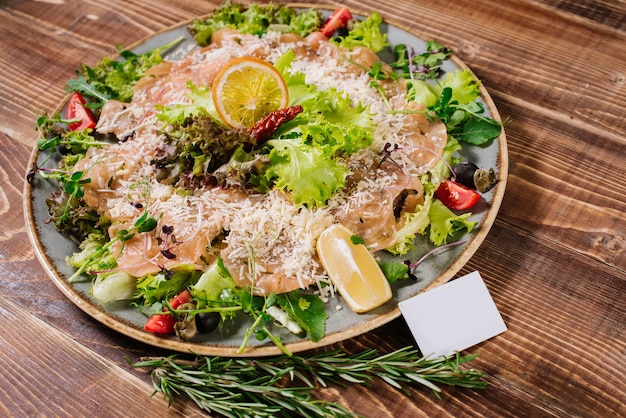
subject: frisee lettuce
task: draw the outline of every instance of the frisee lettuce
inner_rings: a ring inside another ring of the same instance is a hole
[[[465,213],[458,215],[445,206],[440,200],[436,199],[431,202],[428,214],[430,223],[429,231],[429,240],[437,246],[444,245],[448,237],[453,235],[457,232],[465,229],[469,234],[477,223],[477,222],[469,220],[471,213]]]
[[[68,80],[66,90],[79,92],[93,100],[88,106],[96,108],[100,107],[108,100],[112,99],[124,102],[130,102],[133,96],[134,86],[146,73],[149,69],[163,61],[162,53],[180,43],[184,39],[180,37],[167,44],[149,51],[142,54],[137,54],[129,50],[119,49],[119,59],[108,57],[101,59],[94,68],[83,64],[76,73],[78,77]]]
[[[265,171],[265,177],[271,181],[275,189],[284,190],[291,192],[291,197],[296,204],[314,205],[321,206],[325,205],[328,199],[344,186],[348,171],[339,161],[330,157],[323,147],[309,144],[300,138],[278,139],[268,141],[268,145],[272,146],[269,156],[271,164]]]
[[[138,298],[144,300],[146,305],[165,300],[177,294],[191,284],[196,282],[200,276],[200,272],[196,270],[193,265],[180,265],[166,271],[160,272],[156,274],[149,274],[138,280],[137,284]]]
[[[315,9],[304,10],[299,12],[283,4],[273,3],[265,5],[251,4],[247,6],[240,3],[235,3],[228,1],[217,7],[211,16],[194,20],[189,26],[189,30],[198,45],[205,46],[209,44],[212,36],[216,31],[225,28],[236,29],[243,33],[261,36],[270,30],[293,33],[304,36],[320,28],[323,20],[321,12]]]
[[[370,15],[365,19],[360,21],[356,21],[347,36],[337,39],[331,38],[330,42],[338,43],[343,47],[350,49],[360,46],[368,47],[375,52],[379,52],[389,45],[387,38],[387,34],[383,34],[380,29],[381,24],[383,23],[382,18],[376,11],[372,11]]]

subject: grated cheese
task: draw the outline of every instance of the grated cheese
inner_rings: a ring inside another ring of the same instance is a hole
[[[392,206],[394,196],[410,185],[409,176],[421,175],[437,158],[436,154],[445,146],[445,138],[436,132],[422,133],[417,126],[424,121],[414,116],[390,111],[388,103],[370,84],[371,78],[337,47],[326,43],[316,49],[303,39],[271,31],[263,37],[226,32],[214,45],[190,52],[179,61],[160,64],[169,70],[146,81],[141,88],[136,88],[133,101],[117,114],[103,115],[102,131],[111,131],[118,120],[130,116],[135,122],[132,138],[89,155],[81,164],[94,174],[93,184],[86,185],[86,189],[93,187],[98,194],[91,202],[115,222],[136,220],[142,213],[131,202],[143,203],[152,215],[159,220],[159,229],[164,225],[174,226],[176,240],[187,244],[174,247],[171,251],[180,251],[181,258],[202,266],[201,259],[214,259],[219,253],[238,284],[261,284],[268,289],[284,291],[316,285],[318,294],[325,300],[334,295],[334,290],[325,274],[317,258],[315,248],[318,236],[330,225],[351,214],[376,219],[380,211]],[[304,74],[306,82],[324,90],[333,88],[345,93],[355,105],[361,104],[369,108],[374,126],[374,142],[370,148],[358,151],[345,159],[345,165],[354,174],[366,168],[365,175],[330,199],[327,206],[319,208],[307,208],[294,204],[285,193],[274,191],[264,194],[246,194],[235,187],[228,189],[203,189],[190,194],[178,194],[172,186],[156,181],[153,161],[155,151],[163,142],[155,112],[156,106],[169,106],[189,102],[187,83],[190,79],[195,85],[210,85],[212,78],[226,62],[235,57],[254,55],[273,62],[290,50],[298,51],[290,71]],[[397,144],[401,149],[392,156],[403,167],[402,172],[378,166],[385,143]],[[146,238],[141,242],[146,268],[159,269],[158,256],[147,256],[157,244],[156,240]],[[205,243],[200,248],[192,242]],[[217,238],[220,244],[212,245]]]

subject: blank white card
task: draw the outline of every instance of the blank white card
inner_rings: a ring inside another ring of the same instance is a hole
[[[506,331],[506,326],[480,274],[476,271],[399,303],[399,307],[423,355],[433,357],[447,356],[452,355],[456,351],[461,351]]]

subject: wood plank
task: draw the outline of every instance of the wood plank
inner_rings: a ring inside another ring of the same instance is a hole
[[[541,235],[626,271],[626,220],[623,215],[626,211],[626,201],[622,195],[626,187],[626,179],[623,175],[623,160],[626,150],[620,139],[608,138],[596,141],[590,134],[572,127],[563,130],[563,124],[557,119],[547,118],[529,107],[521,113],[519,104],[502,101],[501,108],[508,112],[518,110],[516,120],[507,127],[508,137],[514,139],[508,143],[510,165],[507,189],[500,213],[501,218],[533,233]]]
[[[95,65],[101,58],[115,54],[115,46],[127,46],[176,23],[190,19],[198,14],[206,14],[216,5],[208,2],[185,3],[188,10],[164,4],[158,9],[146,6],[146,2],[125,2],[114,8],[102,6],[97,2],[76,1],[75,8],[65,3],[16,2],[9,7],[0,9],[0,18],[4,23],[0,27],[0,62],[3,70],[0,74],[0,101],[15,104],[10,112],[0,112],[0,125],[10,127],[9,135],[26,144],[33,144],[36,139],[33,122],[41,112],[52,112],[62,101],[65,95],[65,81],[75,76],[75,72],[81,64]],[[18,33],[10,29],[15,27],[23,28]],[[23,59],[24,55],[29,57],[27,63]],[[106,22],[104,28],[100,22]]]
[[[4,298],[0,298],[0,345],[2,352],[0,367],[3,371],[3,383],[0,387],[0,416],[51,416],[62,417],[95,416],[101,417],[144,416],[148,409],[151,417],[204,416],[191,403],[177,400],[171,406],[159,395],[151,397],[152,388],[150,383],[131,374],[121,364],[112,362],[97,355],[67,335],[38,319],[18,305]],[[67,402],[72,399],[81,399],[77,402]]]
[[[626,412],[624,401],[626,392],[620,382],[626,373],[626,364],[622,361],[626,343],[623,339],[625,311],[623,300],[626,289],[626,275],[615,276],[614,270],[602,263],[589,258],[576,257],[576,253],[550,240],[510,228],[503,222],[498,222],[487,241],[462,271],[480,270],[509,329],[505,340],[495,344],[483,344],[477,347],[481,354],[476,367],[499,370],[497,377],[569,414],[583,416],[619,416]],[[488,364],[492,358],[483,364],[482,354],[506,360],[504,364]],[[489,260],[490,267],[486,270],[484,260]],[[494,263],[492,259],[508,261]]]
[[[497,1],[444,3],[403,0],[387,4],[347,1],[347,6],[368,11],[375,7],[381,14],[451,46],[486,84],[503,116],[512,119],[507,128],[511,166],[507,192],[495,227],[462,273],[479,269],[510,331],[470,350],[481,354],[471,365],[486,372],[490,386],[485,392],[445,387],[442,401],[425,389],[411,389],[409,399],[379,381],[366,388],[356,385],[323,389],[319,395],[325,399],[336,400],[369,417],[406,416],[626,416],[623,361],[626,276],[624,249],[626,237],[623,164],[626,127],[623,122],[625,42],[623,2]],[[2,293],[0,300],[0,368],[17,370],[0,389],[0,415],[97,416],[145,415],[170,416],[199,414],[195,407],[184,402],[168,410],[162,400],[148,397],[151,391],[147,376],[126,366],[125,356],[158,355],[161,351],[126,338],[100,325],[69,302],[47,278],[35,258],[21,219],[21,185],[30,149],[35,139],[34,120],[39,110],[52,110],[64,95],[63,85],[80,62],[92,63],[111,52],[113,44],[127,44],[188,17],[210,11],[218,2],[188,1],[173,5],[166,1],[135,0],[104,6],[95,1],[76,2],[82,8],[62,11],[51,3],[11,1],[0,7],[0,81],[1,125],[0,188],[0,286]],[[406,326],[400,318],[382,328],[331,347],[356,352],[373,346],[387,352],[414,343]],[[71,373],[47,373],[51,363]],[[102,24],[110,21],[116,31]]]
[[[577,18],[594,22],[605,27],[610,27],[621,30],[626,30],[626,14],[624,14],[624,9],[623,0],[584,0],[573,2],[566,2],[558,0],[540,0],[539,3],[545,4],[547,7],[554,8],[567,14],[573,15]]]

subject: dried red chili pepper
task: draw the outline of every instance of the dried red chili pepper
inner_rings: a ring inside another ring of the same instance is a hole
[[[255,123],[255,125],[249,129],[249,132],[252,137],[256,139],[257,145],[261,144],[271,138],[281,125],[290,121],[303,111],[303,107],[300,105],[297,105],[273,111],[268,115],[259,121]]]

